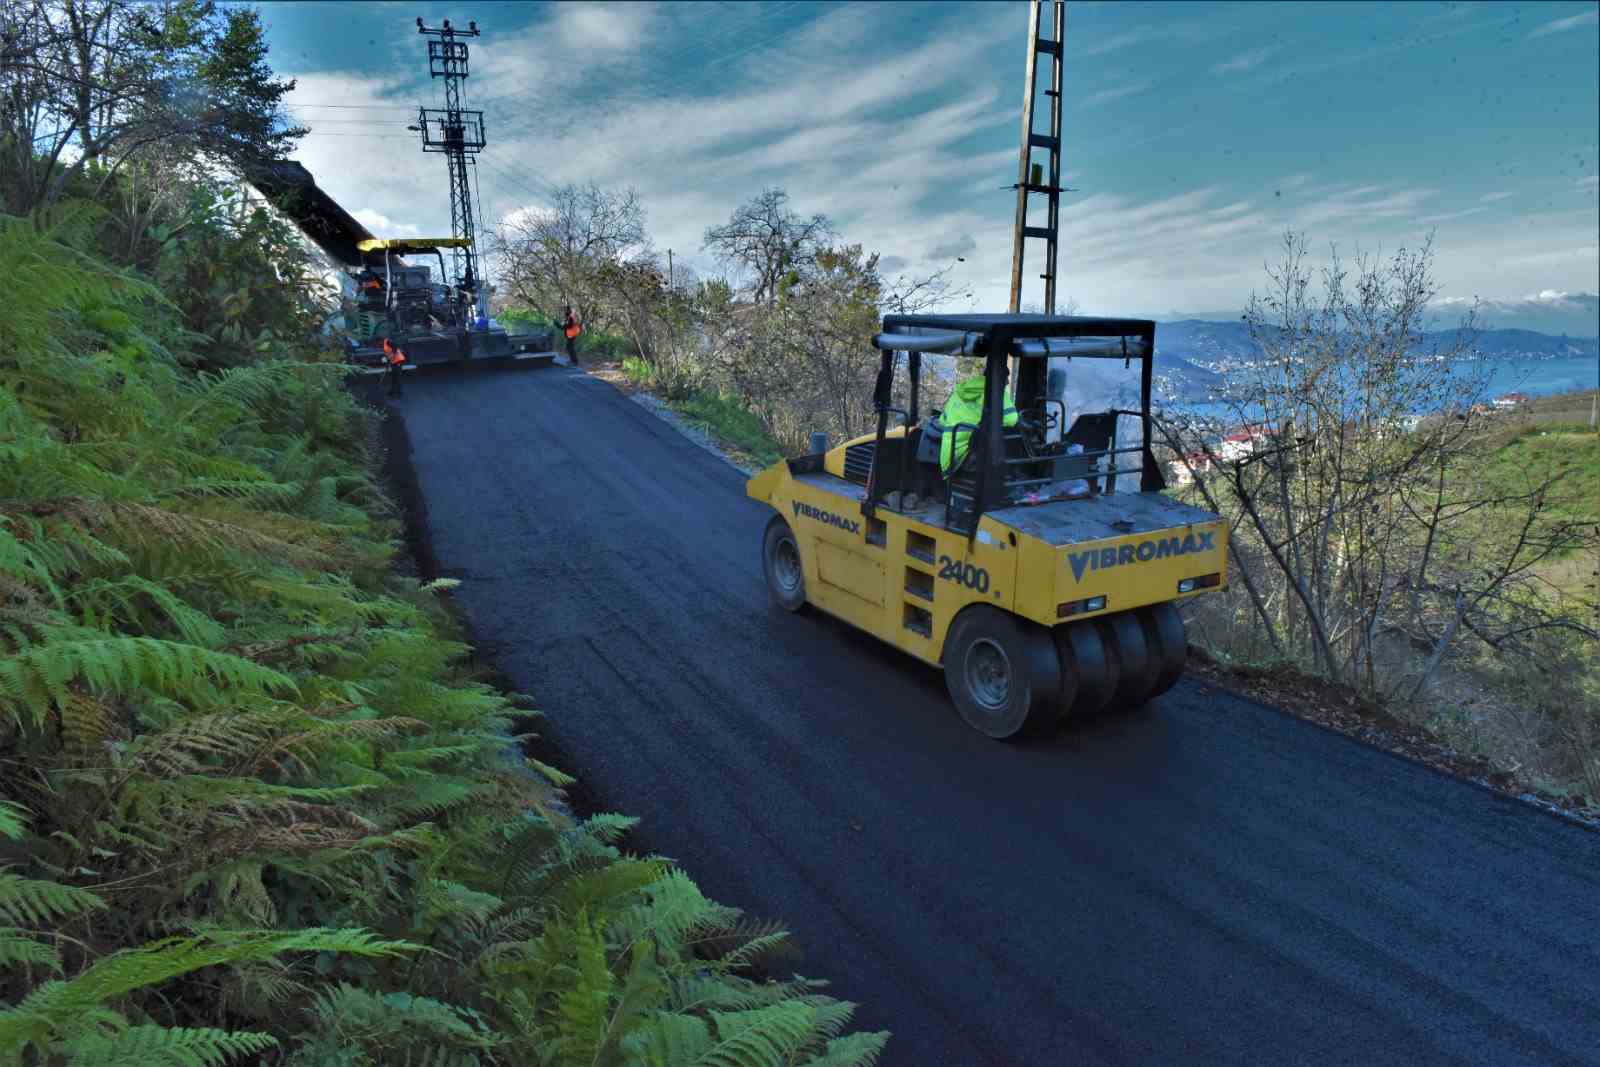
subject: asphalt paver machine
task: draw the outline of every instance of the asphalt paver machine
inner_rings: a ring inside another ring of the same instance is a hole
[[[387,336],[400,344],[412,365],[453,364],[484,358],[521,357],[526,353],[554,361],[552,331],[511,334],[503,328],[474,318],[472,292],[449,284],[444,255],[471,242],[462,237],[384,239],[375,236],[317,184],[308,170],[295,161],[279,161],[260,165],[249,174],[252,185],[326,253],[348,282],[340,305],[345,334],[351,339],[350,361],[379,367],[382,362],[381,340]]]
[[[814,606],[943,669],[951,700],[966,722],[991,738],[1006,739],[1044,732],[1061,721],[1142,704],[1172,687],[1185,669],[1187,639],[1177,602],[1225,587],[1228,527],[1219,516],[1170,498],[1149,442],[1154,323],[1146,320],[1015,314],[886,316],[872,344],[882,354],[875,395],[877,431],[817,453],[779,462],[747,481],[747,494],[774,507],[762,546],[764,572],[774,601],[791,612]],[[981,412],[974,421],[947,422],[919,411],[924,355],[982,360]],[[1065,389],[1047,368],[1052,357],[1065,367]],[[893,382],[900,365],[908,377],[898,396]],[[1009,390],[1012,362],[1017,366],[1015,402]],[[1078,376],[1095,388],[1073,390]]]

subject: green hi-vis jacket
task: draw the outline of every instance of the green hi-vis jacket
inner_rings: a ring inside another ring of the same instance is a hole
[[[966,456],[971,431],[954,432],[953,427],[959,424],[977,425],[981,419],[986,382],[982,375],[976,375],[957,384],[941,415],[941,421],[946,429],[941,439],[940,466],[946,476],[958,468]],[[1004,395],[1005,404],[1003,422],[1006,427],[1017,424],[1018,417],[1011,391],[1006,389]]]

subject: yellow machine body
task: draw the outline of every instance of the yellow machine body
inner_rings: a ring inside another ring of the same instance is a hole
[[[845,475],[847,450],[871,445],[873,437],[863,437],[827,451],[819,471],[796,474],[788,461],[780,461],[747,481],[747,496],[770,504],[792,529],[799,547],[807,602],[935,665],[942,663],[945,638],[958,614],[972,604],[986,604],[1048,627],[1191,597],[1226,586],[1227,524],[1217,516],[1154,492],[1119,492],[984,512],[972,536],[945,528],[943,503],[927,502],[900,511],[879,503],[872,516],[862,512],[866,488]]]

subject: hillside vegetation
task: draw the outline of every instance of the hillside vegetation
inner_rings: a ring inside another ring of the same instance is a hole
[[[785,939],[781,930],[709,901],[671,860],[622,850],[631,819],[612,813],[573,817],[562,802],[565,773],[523,757],[516,742],[534,713],[473,678],[440,598],[448,582],[423,587],[393,571],[398,522],[370,472],[372,417],[344,387],[346,368],[317,341],[318,308],[297,237],[210,177],[231,158],[185,141],[88,141],[72,163],[15,154],[17,130],[77,98],[39,94],[26,114],[13,106],[67,59],[52,51],[75,32],[65,19],[9,39],[7,58],[31,54],[33,69],[6,68],[0,180],[28,215],[0,215],[0,269],[9,297],[0,326],[0,1064],[38,1065],[223,1064],[835,1065],[872,1063],[887,1035],[846,1033],[853,1006],[824,996],[817,981],[757,977]],[[221,33],[267,79],[253,13],[180,3],[158,11],[172,33]],[[157,43],[133,6],[111,3],[84,45],[111,68]],[[127,86],[79,80],[119,121],[174,122]]]
[[[340,387],[343,368],[309,349],[275,345],[246,365],[211,374],[192,370],[197,339],[146,279],[97,257],[91,246],[99,212],[76,208],[43,232],[19,218],[0,222],[0,265],[25,288],[0,330],[6,363],[0,402],[0,738],[0,832],[7,840],[0,898],[0,1059],[30,1063],[218,1062],[275,1047],[280,1063],[850,1063],[870,1061],[882,1035],[837,1036],[852,1010],[802,981],[759,983],[738,975],[784,936],[710,902],[667,860],[626,856],[616,844],[633,820],[609,814],[574,821],[557,803],[564,774],[517,757],[507,733],[520,713],[506,697],[468,679],[435,591],[390,573],[394,522],[363,464],[366,416]]]
[[[1253,299],[1244,324],[1261,358],[1230,375],[1217,395],[1224,417],[1167,415],[1160,422],[1161,442],[1192,499],[1230,519],[1230,589],[1191,604],[1192,637],[1229,663],[1280,665],[1331,681],[1404,721],[1427,728],[1461,752],[1485,757],[1493,773],[1583,807],[1600,807],[1600,436],[1585,424],[1593,398],[1548,398],[1505,411],[1488,404],[1489,366],[1470,328],[1452,332],[1446,348],[1420,331],[1434,294],[1431,245],[1360,262],[1347,273],[1336,257],[1314,289],[1303,242],[1290,235],[1264,295]]]

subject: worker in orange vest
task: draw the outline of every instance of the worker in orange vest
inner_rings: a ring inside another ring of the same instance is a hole
[[[406,357],[402,350],[386,336],[382,342],[388,380],[388,394],[395,397],[400,397],[402,393],[401,385],[403,365],[406,361]]]
[[[576,350],[576,339],[582,333],[582,328],[570,305],[566,305],[562,326],[566,341],[567,353],[570,365],[575,367],[579,365],[579,361]]]

